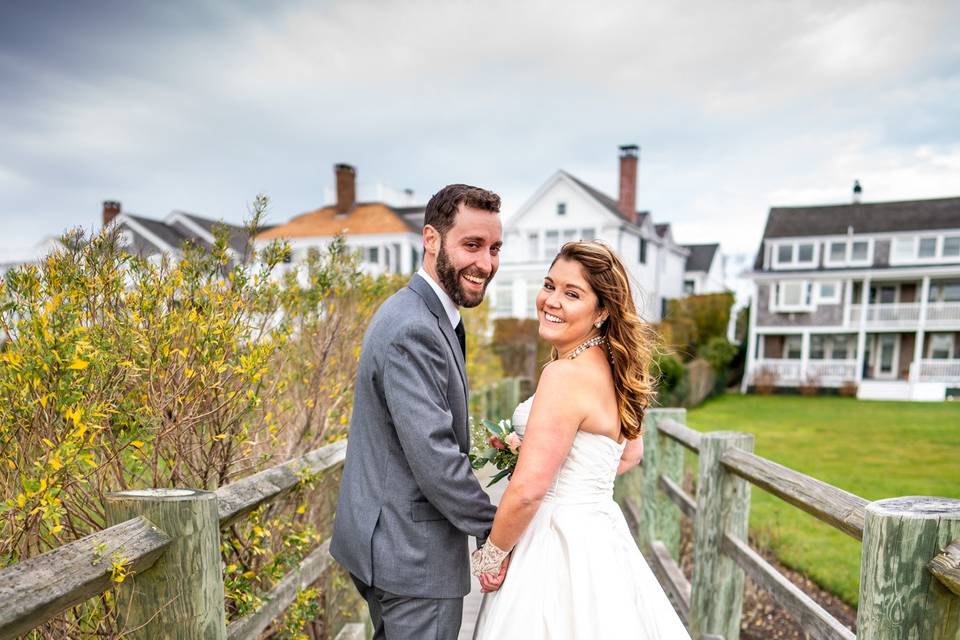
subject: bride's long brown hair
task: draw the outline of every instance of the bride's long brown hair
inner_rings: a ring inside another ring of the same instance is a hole
[[[655,380],[651,372],[654,344],[652,329],[638,317],[627,272],[621,261],[609,247],[597,241],[585,242],[570,242],[563,245],[550,267],[560,259],[575,261],[581,265],[588,283],[598,298],[598,307],[607,310],[609,316],[599,331],[606,338],[612,361],[612,371],[622,432],[627,439],[634,439],[642,435],[643,417],[655,394]]]

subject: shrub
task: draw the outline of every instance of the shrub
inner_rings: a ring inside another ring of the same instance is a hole
[[[858,390],[858,386],[854,380],[844,380],[838,389],[838,394],[843,397],[856,397]]]
[[[713,294],[690,296],[684,298],[669,300],[666,315],[659,328],[666,345],[682,357],[685,361],[691,359],[715,336],[722,337],[726,335],[733,298],[731,293]]]
[[[819,377],[813,375],[809,375],[799,383],[798,388],[801,395],[806,396],[814,396],[818,394],[821,388]]]
[[[706,344],[701,348],[699,356],[707,361],[713,369],[718,375],[723,376],[727,368],[737,355],[739,346],[729,341],[723,336],[718,335],[710,338]]]
[[[0,567],[15,563],[104,527],[102,496],[105,491],[151,487],[214,488],[344,436],[351,409],[351,389],[366,321],[382,299],[400,285],[396,279],[366,277],[339,238],[324,254],[314,252],[300,270],[302,285],[295,270],[278,279],[271,274],[290,251],[278,243],[262,249],[249,264],[231,266],[226,235],[220,232],[213,248],[186,247],[182,260],[145,261],[124,253],[115,230],[88,239],[78,232],[65,237],[63,247],[39,262],[7,273],[0,294]],[[239,616],[257,605],[260,594],[319,541],[330,521],[318,478],[310,481],[321,498],[307,500],[301,491],[256,513],[222,540],[228,617]],[[114,626],[108,594],[78,606],[52,626],[37,632],[42,637],[114,636],[122,632]],[[258,197],[251,226],[254,230],[268,202]]]
[[[755,392],[761,395],[770,395],[776,390],[778,378],[778,374],[774,369],[767,367],[763,367],[755,372],[753,376],[753,383]]]
[[[658,380],[657,389],[657,403],[662,406],[681,406],[685,405],[688,389],[688,380],[686,370],[680,360],[666,353],[658,353],[654,360],[653,371]]]

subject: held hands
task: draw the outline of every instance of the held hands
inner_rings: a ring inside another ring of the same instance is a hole
[[[488,573],[480,574],[479,578],[482,592],[485,593],[496,591],[501,587],[507,573],[510,560],[510,554],[503,560],[498,574]]]
[[[500,549],[488,539],[483,546],[472,553],[471,558],[471,568],[473,575],[478,576],[484,592],[494,591],[500,588],[505,577],[509,563],[509,550]]]

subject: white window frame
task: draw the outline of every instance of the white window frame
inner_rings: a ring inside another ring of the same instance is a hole
[[[891,237],[890,265],[917,264],[932,264],[955,261],[960,256],[952,255],[948,256],[944,254],[945,243],[948,238],[960,237],[960,232],[953,230],[948,231],[926,232],[918,232],[909,236],[900,235]],[[919,257],[920,239],[931,239],[935,239],[934,256]],[[905,257],[897,255],[894,249],[898,241],[902,241],[905,237],[910,243],[910,255]]]
[[[955,349],[954,335],[951,331],[950,333],[930,333],[929,340],[927,346],[926,359],[934,359],[933,355],[934,339],[937,338],[945,338],[949,340],[948,355],[946,359],[952,359]]]
[[[818,281],[814,283],[815,287],[813,293],[813,305],[824,304],[839,304],[841,301],[841,288],[842,284],[840,281],[826,280],[824,281]],[[821,295],[821,287],[826,284],[832,284],[834,287],[834,295],[830,297],[825,297]]]
[[[946,241],[949,239],[956,239],[960,242],[960,234],[945,234],[942,238],[941,247],[941,257],[945,259],[954,258],[960,257],[960,252],[956,256],[952,255],[948,256],[944,253],[946,248]]]
[[[812,284],[810,280],[782,280],[773,283],[772,297],[775,297],[771,311],[778,312],[811,312],[815,310],[816,305],[811,288]],[[785,285],[799,285],[801,288],[801,300],[810,299],[810,303],[802,302],[798,305],[787,305],[783,303],[783,293]]]
[[[824,265],[828,267],[859,266],[869,266],[873,264],[874,250],[874,238],[852,237],[847,237],[842,239],[836,238],[830,239],[826,239],[824,243]],[[865,242],[867,245],[867,254],[865,259],[859,260],[853,260],[853,244],[856,242]],[[833,260],[831,256],[831,245],[840,243],[845,245],[844,255],[842,260]]]
[[[507,280],[503,281],[499,280],[495,283],[494,292],[494,302],[492,306],[492,311],[496,313],[505,314],[509,316],[513,316],[513,280]]]
[[[802,359],[802,337],[798,334],[791,334],[784,337],[782,348],[782,359],[791,360],[795,360]],[[798,358],[790,358],[790,343],[800,341],[800,354]]]
[[[771,257],[773,269],[797,269],[814,268],[818,265],[819,261],[820,248],[822,243],[818,240],[791,240],[784,242],[776,242],[772,244],[772,255]],[[812,244],[812,260],[803,262],[799,262],[799,245]],[[781,262],[779,259],[779,251],[781,246],[791,246],[791,256],[792,260],[789,262]]]

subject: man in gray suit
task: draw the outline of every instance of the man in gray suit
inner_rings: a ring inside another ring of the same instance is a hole
[[[455,183],[433,195],[426,208],[423,233],[424,265],[405,288],[388,299],[375,314],[365,335],[355,387],[354,406],[330,552],[349,572],[369,607],[376,638],[392,640],[455,640],[459,632],[464,596],[469,592],[468,535],[483,541],[489,533],[496,512],[474,475],[467,454],[470,446],[464,331],[458,308],[478,306],[497,269],[502,238],[499,196],[483,189]]]

